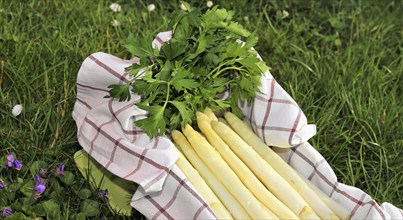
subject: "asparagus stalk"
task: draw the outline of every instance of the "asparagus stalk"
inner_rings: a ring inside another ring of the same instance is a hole
[[[180,151],[178,149],[179,157],[177,161],[176,160],[176,165],[180,168],[190,182],[201,195],[203,199],[204,199],[211,208],[218,219],[233,219],[231,215],[224,206],[197,171],[193,167]]]
[[[260,155],[229,127],[222,123],[217,121],[212,121],[211,126],[217,133],[228,145],[254,173],[270,191],[296,214],[299,218],[310,219],[320,219],[299,194],[295,190],[292,186],[279,175]]]
[[[300,177],[319,197],[340,219],[345,220],[350,219],[350,212],[348,211],[342,206],[338,203],[332,199],[327,195],[320,189],[317,186],[307,179],[301,176]]]
[[[213,147],[217,150],[227,163],[237,175],[239,178],[258,200],[264,205],[268,208],[281,219],[298,219],[298,217],[286,206],[279,200],[269,191],[266,188],[252,172],[242,161],[237,155],[233,153],[226,143],[222,140],[212,128],[210,124],[211,121],[218,121],[214,117],[211,119],[206,115],[200,112],[197,112],[196,115],[198,126],[199,128]]]
[[[193,148],[199,156],[208,167],[214,174],[216,178],[220,181],[241,204],[248,213],[252,219],[277,219],[277,217],[263,206],[243,184],[237,176],[225,162],[218,152],[210,145],[206,139],[202,138],[202,136],[193,129],[190,125],[186,125],[182,130],[188,140]]]
[[[298,193],[321,218],[326,219],[338,219],[337,215],[328,207],[326,205],[318,196],[300,177],[293,168],[289,165],[277,154],[269,147],[241,120],[235,115],[227,111],[224,115],[225,118],[235,132],[259,154],[267,163],[271,165],[273,169],[292,186]]]
[[[218,121],[223,123],[227,125],[228,126],[229,126],[228,122],[223,118],[219,117],[221,118],[218,118]]]
[[[207,167],[192,148],[190,144],[187,140],[185,136],[179,131],[173,129],[171,135],[177,147],[182,151],[184,155],[210,187],[235,219],[250,219],[247,213],[237,200],[234,198],[222,184],[222,183],[217,180],[214,175]]]
[[[215,114],[211,109],[207,107],[207,109],[206,107],[203,113],[213,120],[217,121],[218,119]]]

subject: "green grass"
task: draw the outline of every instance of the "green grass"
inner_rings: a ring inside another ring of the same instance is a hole
[[[402,155],[403,149],[403,101],[401,92],[403,83],[403,23],[400,19],[403,9],[401,1],[361,1],[357,0],[333,1],[251,1],[222,1],[221,6],[235,11],[237,21],[259,36],[259,42],[256,48],[266,62],[275,78],[302,108],[310,123],[317,124],[318,134],[309,141],[328,161],[341,182],[361,188],[379,202],[391,202],[402,209],[403,175]],[[75,184],[65,193],[70,197],[67,208],[63,209],[63,217],[75,215],[81,201],[75,192],[82,187],[88,187],[88,183],[79,175],[72,159],[74,152],[80,149],[76,136],[76,127],[71,115],[75,99],[75,89],[76,75],[83,60],[93,52],[102,51],[123,58],[131,58],[122,46],[130,32],[138,37],[163,31],[172,10],[178,7],[178,3],[167,3],[161,0],[149,1],[118,1],[122,6],[122,12],[114,13],[108,8],[112,1],[63,1],[51,0],[30,2],[0,0],[0,136],[0,163],[7,152],[13,152],[27,166],[36,160],[42,160],[53,166],[62,163],[76,175]],[[20,102],[24,107],[22,114],[17,117],[11,116],[11,108]],[[115,215],[103,204],[99,216],[111,217]],[[156,4],[156,10],[150,13],[145,9],[150,2]],[[18,176],[24,179],[31,178],[30,173],[24,169]],[[1,179],[16,177],[0,170]],[[112,19],[118,19],[122,24],[116,28],[111,25]],[[205,8],[205,2],[193,4]],[[289,13],[288,17],[283,16],[283,9]]]

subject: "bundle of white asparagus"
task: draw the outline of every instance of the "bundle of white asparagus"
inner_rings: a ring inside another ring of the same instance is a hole
[[[208,107],[203,113],[197,112],[197,124],[201,134],[188,125],[182,128],[182,132],[176,130],[172,131],[171,135],[180,155],[176,164],[184,173],[187,178],[208,204],[218,219],[349,219],[349,213],[338,204],[323,193],[307,180],[302,177],[278,155],[259,138],[246,123],[230,112],[226,112],[223,118],[218,119]]]

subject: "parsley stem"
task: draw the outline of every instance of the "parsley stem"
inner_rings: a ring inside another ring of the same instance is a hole
[[[234,69],[232,70],[237,70],[241,72],[243,71],[247,71],[245,69],[237,67],[229,66],[231,67],[228,67],[221,69],[215,73],[212,77],[213,79],[215,78],[223,72],[227,70]]]
[[[167,82],[167,93],[164,105],[163,106],[164,110],[166,106],[169,101],[170,91],[170,82]]]
[[[241,59],[239,57],[238,59],[230,60],[227,61],[221,64],[210,72],[209,75],[212,75],[214,73],[218,71],[220,72],[213,75],[213,79],[214,78],[215,78],[223,71],[219,71],[223,66],[224,66],[232,62],[235,62]]]
[[[228,61],[226,62],[225,62],[221,64],[210,72],[209,75],[210,75],[215,72],[217,71],[223,66],[229,63],[229,61]],[[214,75],[213,78],[215,78]]]

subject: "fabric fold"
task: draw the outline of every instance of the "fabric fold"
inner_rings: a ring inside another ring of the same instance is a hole
[[[169,173],[164,185],[164,189],[158,193],[148,194],[141,189],[137,190],[132,199],[131,205],[147,217],[151,219],[214,219],[216,218],[212,210],[187,179],[180,169],[175,164]]]
[[[164,180],[178,157],[173,144],[167,137],[159,136],[151,140],[143,131],[137,128],[133,123],[137,120],[146,117],[146,112],[136,107],[134,103],[140,100],[139,96],[134,94],[128,102],[120,102],[114,99],[104,98],[108,93],[108,85],[127,82],[129,76],[124,69],[139,59],[127,60],[123,60],[111,55],[103,53],[94,53],[87,58],[83,63],[79,71],[77,81],[77,100],[74,107],[73,117],[76,122],[78,130],[77,137],[80,144],[87,153],[102,165],[116,175],[120,177],[137,183],[148,193],[161,191]]]
[[[306,142],[295,147],[287,149],[282,148],[274,148],[275,151],[289,164],[303,177],[310,181],[332,199],[343,206],[350,214],[351,219],[403,219],[403,211],[389,203],[384,203],[380,206],[373,198],[358,188],[354,187],[338,182],[336,175],[328,163],[319,152],[318,152],[307,142]]]
[[[254,101],[249,105],[243,102],[240,106],[244,115],[257,135],[268,145],[284,148],[295,147],[307,141],[316,134],[316,126],[312,124],[307,124],[307,118],[298,105],[291,97],[275,80],[268,70],[261,79],[261,93],[256,93]]]

